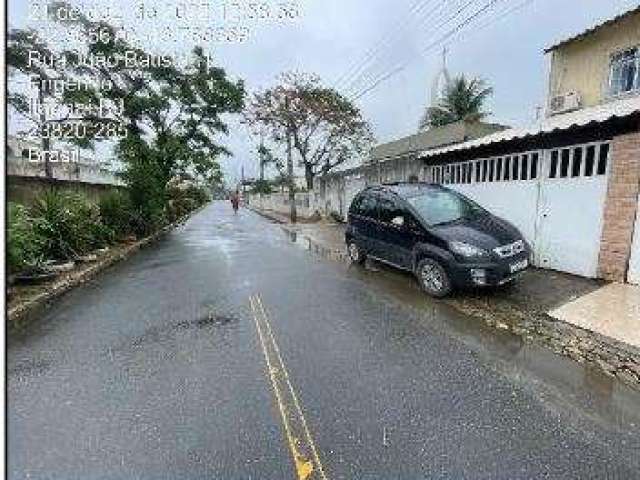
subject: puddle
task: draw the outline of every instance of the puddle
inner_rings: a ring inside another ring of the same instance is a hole
[[[640,413],[636,407],[640,402],[640,392],[635,390],[595,369],[557,354],[545,347],[524,342],[522,338],[509,332],[497,330],[443,302],[431,299],[421,291],[412,274],[395,270],[376,262],[367,262],[365,266],[352,265],[346,262],[346,253],[341,256],[330,250],[317,245],[301,234],[282,228],[289,240],[296,245],[320,257],[341,262],[351,274],[365,283],[371,295],[388,297],[388,301],[410,310],[430,327],[439,330],[469,347],[487,366],[510,378],[515,383],[533,391],[537,395],[544,391],[544,402],[550,409],[566,411],[580,410],[583,416],[597,422],[612,423],[621,427],[640,424]]]
[[[337,262],[345,262],[347,259],[346,253],[341,250],[336,250],[328,248],[317,242],[314,242],[311,238],[293,230],[282,227],[281,229],[290,242],[301,248],[310,252],[324,259],[325,259]]]

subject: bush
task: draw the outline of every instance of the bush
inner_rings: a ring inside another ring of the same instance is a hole
[[[111,232],[112,236],[111,241],[123,238],[133,233],[136,229],[137,220],[130,197],[126,192],[121,192],[117,191],[106,194],[99,200],[99,209],[101,221],[107,229]]]
[[[129,188],[129,194],[132,205],[133,213],[132,227],[135,233],[140,236],[148,235],[162,226],[165,222],[166,193],[161,171],[156,162],[143,155],[133,161],[128,162],[124,178]]]
[[[8,208],[7,233],[7,265],[10,273],[15,273],[30,267],[38,265],[43,259],[43,254],[44,240],[37,232],[35,226],[37,220],[31,217],[28,210],[25,206],[17,204],[9,203]]]
[[[204,188],[198,186],[188,181],[181,181],[178,179],[173,179],[167,186],[168,205],[167,206],[167,215],[170,222],[174,222],[178,220],[211,200],[209,195]]]
[[[257,194],[271,194],[272,192],[272,188],[271,184],[272,183],[267,180],[257,180],[254,184],[252,189],[252,193]]]
[[[80,195],[75,194],[61,193],[55,190],[50,190],[36,200],[32,210],[32,216],[38,218],[34,225],[36,234],[44,239],[43,254],[48,258],[60,260],[71,259],[86,253],[94,248],[103,246],[108,243],[112,234],[101,222],[99,208]]]

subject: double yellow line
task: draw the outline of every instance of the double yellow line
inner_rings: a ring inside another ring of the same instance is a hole
[[[266,360],[267,372],[271,382],[286,436],[287,441],[293,460],[298,480],[327,479],[314,442],[305,418],[299,401],[290,379],[272,330],[266,310],[259,295],[252,295],[249,300],[259,339]]]

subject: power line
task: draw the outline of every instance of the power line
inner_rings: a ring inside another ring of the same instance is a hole
[[[395,51],[393,47],[398,39],[396,38],[394,42],[386,44],[386,53],[383,49],[379,49],[380,55],[363,65],[358,74],[354,75],[345,86],[345,90],[349,91],[351,90],[359,90],[359,84],[364,81],[369,81],[375,77],[375,68],[376,64],[382,64],[387,57]],[[438,21],[438,10],[442,10],[442,5],[436,4],[423,16],[418,19],[417,29],[421,29],[431,21]]]
[[[354,69],[357,70],[371,58],[376,52],[379,49],[387,42],[389,37],[393,35],[393,30],[399,30],[405,22],[399,18],[395,25],[391,29],[386,32],[386,35],[380,38],[377,43],[369,48],[361,59],[351,64],[346,71],[341,74],[333,83],[333,87],[337,88],[339,84],[344,82],[349,77],[353,75]],[[420,10],[427,0],[414,0],[414,1],[409,8],[408,15],[411,15],[416,9]]]
[[[438,20],[441,21],[429,31],[432,34],[437,32],[457,18],[469,8],[469,7],[478,2],[478,0],[468,0],[460,6],[450,15],[446,17],[443,15],[441,15]],[[360,91],[361,87],[354,82],[349,91],[349,93],[355,94]],[[375,84],[375,75],[368,77],[369,83],[374,82]],[[421,27],[425,27],[428,21],[422,21]],[[383,75],[385,72],[381,72],[378,76]],[[363,80],[367,80],[363,75]],[[411,62],[408,60],[407,64]]]
[[[432,0],[415,0],[406,15],[407,19],[400,19],[375,45],[370,48],[360,60],[352,64],[348,67],[347,72],[339,77],[334,84],[334,88],[339,88],[340,84],[344,85],[348,85],[361,74],[363,68],[367,67],[367,64],[375,60],[376,55],[398,35],[408,24],[410,20],[421,13]]]
[[[437,40],[428,45],[420,54],[423,55],[434,48],[439,46],[447,40],[457,33],[474,20],[479,17],[497,3],[504,0],[491,0],[482,7],[464,20],[459,24]],[[374,81],[373,84],[358,92],[350,98],[354,101],[359,99],[377,87],[383,82],[405,69],[413,60],[409,60],[394,68]]]
[[[486,22],[473,30],[466,35],[462,35],[457,37],[452,42],[446,43],[449,45],[454,42],[459,42],[467,39],[471,36],[478,33],[495,24],[510,15],[525,8],[534,2],[534,0],[525,0],[520,3],[514,6],[506,8],[494,18]]]

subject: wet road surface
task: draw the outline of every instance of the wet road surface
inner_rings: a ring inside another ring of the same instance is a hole
[[[156,244],[106,272],[99,279],[66,295],[24,334],[11,340],[8,352],[8,471],[10,479],[462,479],[500,478],[505,479],[640,479],[640,396],[616,382],[548,352],[521,344],[517,338],[491,330],[420,294],[410,276],[382,269],[377,271],[337,264],[306,251],[286,236],[279,227],[244,209],[235,217],[227,203],[214,203]]]

